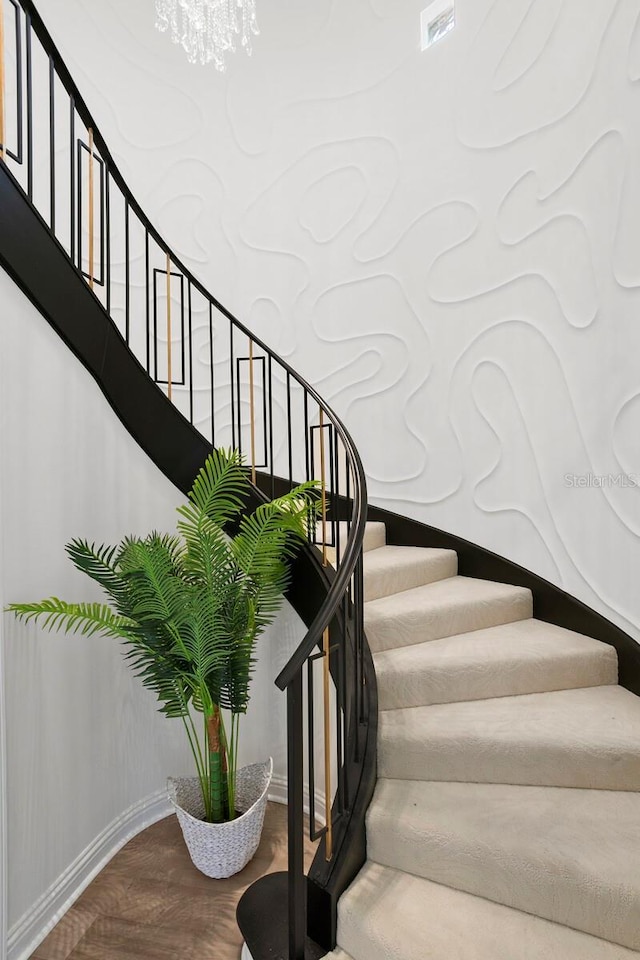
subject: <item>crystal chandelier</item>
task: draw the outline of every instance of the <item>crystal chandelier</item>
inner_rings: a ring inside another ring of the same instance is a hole
[[[182,44],[190,62],[205,64],[213,61],[217,70],[224,71],[226,66],[225,57],[228,52],[235,53],[238,36],[241,45],[250,56],[252,51],[251,37],[259,33],[255,9],[255,0],[156,0],[156,27],[162,32],[170,31],[173,42]]]

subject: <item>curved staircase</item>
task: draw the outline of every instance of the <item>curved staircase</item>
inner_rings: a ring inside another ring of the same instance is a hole
[[[313,388],[210,295],[153,227],[130,192],[31,0],[8,0],[13,30],[4,34],[4,45],[14,43],[15,102],[2,103],[16,120],[9,137],[0,128],[0,262],[96,379],[126,428],[173,483],[186,491],[211,446],[243,447],[254,484],[250,507],[303,479],[319,478],[325,514],[294,570],[289,598],[309,630],[275,682],[287,698],[289,870],[254,883],[239,905],[238,920],[254,960],[314,960],[332,949],[331,960],[626,960],[640,957],[640,649],[624,632],[549,583],[464,540],[367,506],[366,481],[357,450],[344,425]],[[308,875],[303,872],[304,801],[318,851]],[[323,693],[314,706],[316,665],[322,673]],[[50,69],[31,72],[36,57]]]
[[[384,524],[368,524],[364,562],[365,627],[375,666],[379,697],[378,784],[367,817],[367,863],[338,903],[338,948],[327,956],[333,960],[628,960],[640,954],[640,698],[618,685],[617,655],[613,646],[533,617],[533,595],[528,588],[457,575],[457,555],[453,550],[384,545]]]

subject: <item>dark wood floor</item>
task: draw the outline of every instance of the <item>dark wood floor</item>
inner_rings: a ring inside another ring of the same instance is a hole
[[[239,960],[242,940],[235,921],[236,904],[246,887],[265,873],[286,869],[286,806],[270,803],[267,809],[262,841],[255,857],[242,872],[226,880],[212,880],[200,873],[191,863],[175,816],[170,816],[147,829],[130,841],[101,872],[32,955],[32,960]],[[307,863],[312,859],[314,847],[307,841]]]

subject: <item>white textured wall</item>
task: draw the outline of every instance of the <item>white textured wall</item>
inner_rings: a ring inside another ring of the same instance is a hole
[[[371,499],[484,544],[560,584],[638,635],[639,489],[570,489],[564,474],[639,472],[640,278],[638,215],[640,207],[640,2],[631,0],[457,0],[457,30],[427,53],[418,52],[419,0],[258,0],[261,29],[252,60],[237,56],[226,75],[188,65],[180,50],[153,29],[153,0],[46,1],[41,10],[137,197],[162,232],[217,296],[284,354],[331,400],[356,437],[370,480]]]
[[[163,786],[168,774],[191,773],[191,759],[180,722],[163,719],[155,710],[156,699],[130,674],[114,641],[45,633],[4,614],[1,629],[5,667],[8,859],[8,927],[13,926],[58,879],[68,866],[117,816]],[[91,378],[6,274],[0,270],[0,604],[37,599],[54,594],[69,599],[99,599],[100,591],[72,567],[62,547],[77,535],[99,542],[117,542],[124,534],[175,529],[175,507],[183,498],[130,438]],[[254,762],[274,752],[277,775],[285,771],[284,697],[274,703],[273,677],[302,637],[302,626],[289,607],[260,642],[254,701],[243,727],[242,758]]]

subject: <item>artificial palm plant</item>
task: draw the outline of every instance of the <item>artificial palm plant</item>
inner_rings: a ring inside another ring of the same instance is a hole
[[[144,684],[157,695],[162,713],[183,722],[196,766],[207,821],[220,822],[234,818],[239,719],[247,710],[256,639],[277,614],[289,577],[289,564],[314,521],[317,510],[316,483],[301,484],[286,495],[258,507],[253,514],[242,514],[250,484],[238,452],[217,450],[210,455],[194,482],[187,504],[179,507],[178,536],[150,533],[146,538],[126,537],[116,546],[96,546],[78,538],[65,546],[74,565],[100,585],[108,597],[109,603],[68,603],[55,597],[36,603],[15,603],[7,607],[23,620],[38,619],[45,628],[89,635],[101,633],[124,641],[127,659]]]

